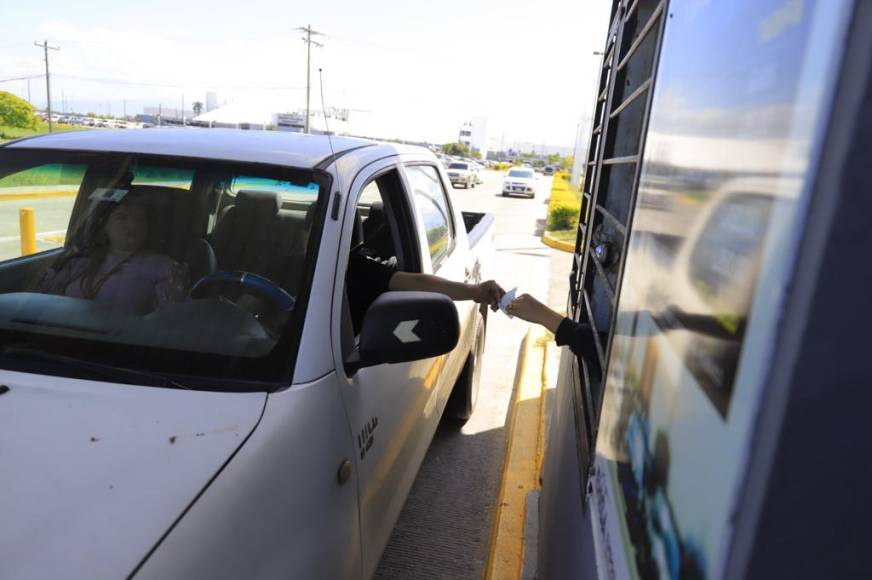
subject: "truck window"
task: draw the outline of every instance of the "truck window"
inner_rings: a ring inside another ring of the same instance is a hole
[[[420,259],[410,209],[405,201],[402,184],[398,173],[394,168],[375,177],[361,189],[356,205],[351,239],[350,261],[346,274],[346,292],[342,314],[343,319],[341,339],[343,354],[348,355],[354,347],[354,336],[359,333],[363,317],[370,304],[377,298],[379,292],[369,279],[362,279],[352,273],[352,261],[362,256],[396,270],[411,272],[420,272]]]
[[[0,180],[0,213],[3,232],[0,236],[0,262],[24,255],[63,247],[70,217],[77,194],[85,173],[85,166],[79,164],[51,163],[30,168],[3,176]],[[34,235],[30,234],[26,224],[22,235],[22,225],[33,217]]]
[[[452,253],[455,243],[455,235],[450,213],[450,207],[445,190],[435,168],[431,166],[419,165],[407,166],[407,172],[413,192],[416,209],[426,229],[426,233],[433,272],[437,272],[442,263]]]

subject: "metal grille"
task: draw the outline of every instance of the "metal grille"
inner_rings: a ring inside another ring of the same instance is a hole
[[[579,449],[584,449],[588,456],[583,458],[581,468],[586,473],[593,452],[614,328],[640,170],[657,62],[666,16],[667,0],[615,0],[612,19],[605,47],[584,175],[583,195],[570,286],[570,308],[574,320],[589,324],[597,355],[578,362],[579,381],[575,389]]]

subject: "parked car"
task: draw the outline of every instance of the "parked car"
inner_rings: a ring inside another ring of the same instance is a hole
[[[453,161],[448,165],[447,172],[451,184],[455,187],[462,184],[466,189],[475,187],[477,181],[471,163],[466,161]]]
[[[552,175],[556,172],[554,167],[549,165],[550,166],[545,166],[542,171],[544,175]]]
[[[481,175],[482,171],[485,169],[483,165],[477,162],[472,162],[471,165],[475,180],[475,184],[478,185],[483,184],[483,179]]]
[[[537,178],[532,168],[514,167],[508,171],[502,185],[502,195],[505,196],[517,194],[524,195],[531,198],[535,197],[536,189],[536,180]]]
[[[0,447],[4,467],[0,485],[0,568],[8,578],[264,579],[277,578],[367,578],[372,576],[443,413],[468,419],[476,402],[487,310],[469,301],[455,303],[438,293],[386,292],[374,302],[355,329],[345,281],[351,251],[394,263],[402,270],[432,273],[456,281],[478,282],[492,263],[494,216],[459,210],[439,162],[427,149],[347,138],[260,131],[156,129],[148,131],[89,131],[52,134],[0,145],[0,178],[14,177],[17,192],[31,178],[38,187],[45,176],[62,175],[78,189],[63,247],[0,262]],[[34,283],[61,260],[74,260],[107,215],[106,204],[132,195],[147,222],[146,253],[170,259],[194,281],[185,298],[131,314],[124,304],[34,292]]]

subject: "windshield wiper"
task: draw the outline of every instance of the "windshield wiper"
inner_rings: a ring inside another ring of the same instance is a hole
[[[3,346],[0,350],[0,357],[13,359],[52,363],[66,368],[111,380],[137,385],[144,383],[148,386],[154,386],[190,390],[191,388],[161,374],[145,371],[119,367],[94,362],[23,346]]]

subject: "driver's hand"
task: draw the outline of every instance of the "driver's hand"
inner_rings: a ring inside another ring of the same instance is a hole
[[[499,302],[502,298],[505,292],[501,286],[493,280],[489,280],[475,285],[475,301],[480,304],[486,304],[494,311],[498,310],[499,306]]]

